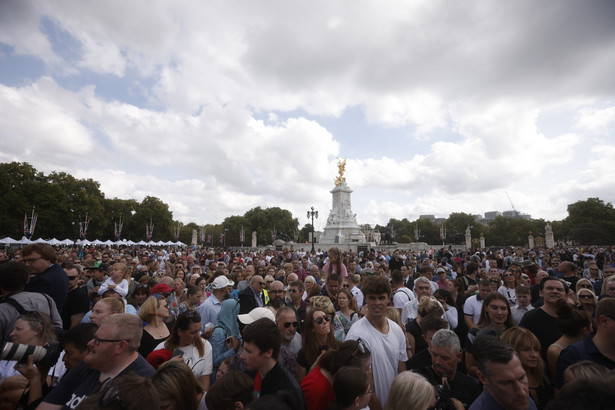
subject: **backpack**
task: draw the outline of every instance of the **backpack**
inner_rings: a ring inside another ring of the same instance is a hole
[[[7,303],[14,307],[18,312],[20,316],[25,314],[29,312],[35,312],[32,310],[26,310],[18,301],[14,299],[9,295],[1,299],[0,303]],[[55,333],[59,340],[64,335],[65,331],[61,328],[54,328]],[[51,298],[47,294],[41,293],[46,299],[48,303],[49,309],[50,315],[52,311]]]

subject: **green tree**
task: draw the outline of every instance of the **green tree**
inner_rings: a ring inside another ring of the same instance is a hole
[[[298,229],[299,223],[297,218],[293,218],[290,211],[275,207],[263,209],[259,206],[246,212],[244,216],[247,225],[246,232],[250,228],[249,232],[256,231],[257,235],[258,245],[271,244],[271,232],[275,231],[277,239],[286,239],[293,240],[294,232]]]
[[[562,225],[566,238],[583,245],[601,244],[610,245],[615,243],[615,210],[611,203],[606,203],[598,198],[589,198],[584,201],[578,201],[568,206],[568,217],[562,221]]]
[[[14,238],[21,238],[23,235],[24,212],[30,217],[32,208],[37,205],[35,199],[42,183],[43,175],[28,163],[23,163],[14,162],[0,164],[0,201],[0,237],[10,236]]]
[[[172,238],[173,230],[172,231],[173,221],[172,214],[169,210],[169,206],[156,197],[147,196],[136,206],[136,212],[133,217],[138,231],[139,226],[141,230],[141,235],[136,235],[138,239],[134,240],[137,241],[141,239],[145,240],[145,233],[146,225],[152,222],[154,226],[152,241],[158,241],[162,240],[166,241]]]
[[[544,228],[547,223],[543,220],[530,220],[519,218],[510,218],[502,216],[498,216],[490,223],[488,231],[485,236],[487,246],[527,246],[530,231],[534,237],[540,236],[544,236]]]
[[[121,219],[122,224],[121,239],[135,240],[136,241],[140,240],[143,234],[143,229],[137,230],[137,226],[136,221],[133,217],[136,212],[138,203],[135,199],[127,199],[129,200],[115,198],[113,199],[106,199],[102,201],[105,211],[105,215],[104,219],[105,223],[104,233],[100,240],[110,239],[115,241],[115,223],[119,224]]]

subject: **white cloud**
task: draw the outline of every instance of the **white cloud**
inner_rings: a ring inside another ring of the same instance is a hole
[[[575,118],[575,122],[578,127],[597,133],[605,134],[611,127],[614,122],[615,124],[615,106],[604,108],[598,108],[594,107],[584,108],[580,110]]]
[[[0,85],[0,109],[3,114],[0,118],[0,151],[4,160],[15,158],[36,164],[41,162],[50,166],[66,166],[74,162],[74,158],[91,152],[96,144],[89,129],[81,123],[79,118],[74,116],[73,107],[78,104],[79,95],[73,95],[60,87],[47,77],[34,84],[18,88],[12,88]]]
[[[386,223],[386,219],[432,214],[444,216],[455,210],[474,213],[510,208],[504,190],[509,192],[519,210],[544,217],[565,215],[565,204],[591,195],[614,199],[609,164],[614,144],[609,138],[614,119],[612,74],[615,63],[615,31],[609,1],[513,2],[505,5],[482,2],[461,5],[443,1],[353,2],[318,1],[288,4],[272,1],[253,3],[149,0],[86,2],[75,8],[73,1],[61,0],[50,3],[7,1],[0,6],[0,33],[8,79],[0,75],[0,161],[24,160],[45,171],[59,169],[100,180],[107,196],[130,197],[158,196],[185,222],[217,222],[231,214],[240,214],[255,206],[283,206],[302,218],[308,206],[316,205],[325,221],[338,157],[351,150],[362,154],[348,158],[347,172],[356,212],[361,223]],[[351,110],[363,115],[375,142],[361,152],[366,141],[354,137],[352,124],[343,124],[344,113]],[[23,63],[14,56],[33,56],[46,64],[37,79],[19,72]],[[571,124],[555,123],[546,115],[555,107]],[[77,45],[63,48],[68,37]]]

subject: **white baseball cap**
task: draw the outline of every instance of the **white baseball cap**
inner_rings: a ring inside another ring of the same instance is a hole
[[[212,283],[212,289],[221,289],[225,288],[229,286],[233,286],[234,282],[233,281],[229,281],[227,277],[225,276],[218,276]]]
[[[247,314],[242,314],[238,315],[239,321],[244,324],[250,324],[257,320],[262,318],[266,318],[271,320],[275,323],[275,316],[272,311],[268,308],[264,307],[258,307],[253,309]]]

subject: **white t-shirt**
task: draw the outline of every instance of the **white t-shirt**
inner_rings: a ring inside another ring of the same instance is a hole
[[[414,292],[405,287],[401,287],[395,292],[393,296],[393,306],[401,310],[404,306],[404,304],[415,299]]]
[[[418,315],[418,306],[419,302],[418,298],[417,298],[405,303],[403,306],[401,314],[401,320],[403,324],[407,324],[408,320],[415,319]]]
[[[211,344],[207,340],[203,340],[205,347],[204,355],[200,357],[198,350],[194,345],[182,346],[178,348],[184,352],[182,356],[185,363],[191,368],[194,375],[198,378],[202,376],[211,374],[213,369],[212,352]],[[164,342],[162,342],[153,350],[164,349]]]
[[[356,286],[355,286],[350,290],[352,294],[357,302],[357,305],[359,309],[363,306],[364,302],[364,296],[361,290]]]
[[[374,384],[374,389],[384,409],[390,387],[395,377],[398,373],[398,366],[399,362],[404,362],[408,360],[406,349],[406,341],[404,333],[400,326],[388,319],[389,330],[388,334],[382,334],[372,326],[366,316],[352,325],[345,339],[346,340],[356,340],[360,338],[364,341],[371,353]]]
[[[479,301],[476,294],[468,298],[465,302],[464,307],[464,315],[472,316],[473,323],[476,325],[479,321],[482,308],[483,300]]]
[[[502,285],[502,286],[499,287],[498,292],[502,294],[508,301],[511,307],[516,305],[517,303],[516,298],[516,294],[515,289],[510,289]]]

